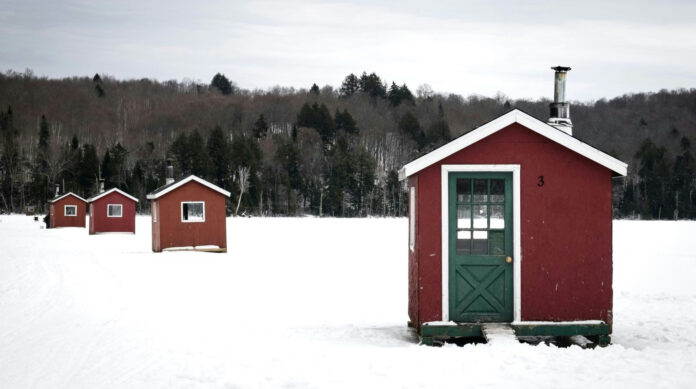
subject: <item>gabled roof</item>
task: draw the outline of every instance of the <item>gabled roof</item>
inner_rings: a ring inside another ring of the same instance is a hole
[[[51,200],[49,200],[50,203],[54,203],[66,197],[71,195],[84,202],[87,203],[87,200],[86,200],[75,194],[71,192],[69,192],[65,194],[55,198]]]
[[[399,179],[402,180],[455,153],[483,139],[512,124],[517,123],[609,169],[619,176],[627,176],[627,164],[601,151],[546,123],[541,121],[518,109],[513,110],[467,133],[435,150],[408,163],[399,172]]]
[[[117,188],[113,188],[109,190],[98,194],[86,200],[89,204],[90,203],[99,199],[113,192],[117,192],[126,197],[136,202],[140,201],[136,198],[124,192]]]
[[[194,181],[199,183],[230,198],[231,193],[213,184],[194,175],[190,175],[182,179],[161,187],[148,194],[147,197],[148,200],[156,199],[180,187],[189,182]]]

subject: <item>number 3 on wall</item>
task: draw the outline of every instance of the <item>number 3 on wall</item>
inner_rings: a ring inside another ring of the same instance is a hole
[[[545,176],[542,175],[538,176],[538,180],[537,185],[539,187],[543,187],[545,183],[544,181],[544,177]]]

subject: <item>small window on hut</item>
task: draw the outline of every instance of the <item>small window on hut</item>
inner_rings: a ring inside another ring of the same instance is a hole
[[[122,204],[108,204],[107,209],[107,216],[110,217],[122,217]]]
[[[205,222],[205,202],[182,202],[181,204],[182,214],[181,218],[182,222]]]
[[[409,224],[410,222],[409,229],[409,246],[411,251],[414,251],[415,243],[415,187],[410,187],[409,196]]]
[[[70,216],[72,217],[77,216],[77,206],[75,205],[65,205],[64,211],[64,215],[66,216]]]

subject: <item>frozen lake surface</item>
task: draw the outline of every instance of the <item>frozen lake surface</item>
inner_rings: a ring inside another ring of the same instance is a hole
[[[506,344],[448,345],[441,348],[418,346],[416,336],[407,327],[407,219],[228,218],[228,254],[188,252],[151,253],[149,217],[137,217],[136,234],[109,234],[89,236],[86,228],[44,230],[28,216],[0,216],[0,388],[357,388],[363,387],[436,388],[470,387],[531,388],[546,387],[693,388],[696,382],[696,222],[614,221],[614,332],[611,347],[591,350],[573,346],[562,349],[553,345]]]

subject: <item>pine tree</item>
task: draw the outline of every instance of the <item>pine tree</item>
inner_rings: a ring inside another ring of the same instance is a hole
[[[668,192],[670,188],[669,183],[670,178],[669,171],[669,164],[666,158],[666,149],[655,145],[648,137],[643,143],[634,157],[639,160],[640,167],[638,173],[641,183],[641,195],[642,199],[641,212],[644,219],[661,219],[664,217],[672,218],[672,213],[670,208],[671,200]]]
[[[207,151],[211,161],[212,171],[211,173],[213,177],[215,184],[223,188],[229,187],[229,179],[231,174],[230,167],[231,157],[230,159],[231,149],[230,143],[220,126],[216,126],[210,133],[207,144]]]
[[[415,104],[415,99],[409,88],[408,88],[406,84],[402,84],[400,88],[399,89],[400,98],[401,102],[408,102],[412,104]]]
[[[388,93],[388,97],[387,97],[389,101],[392,106],[398,106],[401,102],[402,99],[401,92],[400,88],[393,82],[392,83]]]
[[[317,84],[315,82],[310,89],[310,93],[312,93],[316,95],[318,95],[320,94],[320,90]]]
[[[211,86],[217,89],[224,95],[229,95],[234,92],[234,88],[231,82],[224,75],[220,73],[216,73],[216,74],[211,81]]]
[[[691,144],[688,138],[685,136],[681,138],[680,145],[683,154],[676,157],[673,168],[673,191],[675,194],[675,219],[684,218],[691,218],[695,216],[696,207],[694,205],[696,186],[696,161],[691,153]]]
[[[412,140],[416,142],[419,150],[423,148],[427,142],[427,140],[418,120],[414,114],[410,111],[407,111],[401,118],[398,123],[398,128],[405,134],[409,136]]]
[[[360,87],[360,91],[372,97],[376,97],[385,98],[387,94],[386,86],[382,82],[379,76],[374,73],[368,75],[364,71],[360,78],[359,83]]]
[[[263,114],[260,114],[256,121],[255,122],[252,131],[254,135],[255,138],[259,139],[264,137],[267,135],[268,127]]]
[[[341,86],[339,93],[341,97],[349,97],[353,95],[360,90],[360,81],[356,75],[352,73],[345,78]]]
[[[355,135],[359,135],[359,129],[357,126],[356,122],[350,114],[345,108],[342,113],[337,108],[334,115],[335,127],[336,129],[345,131],[348,134]]]

